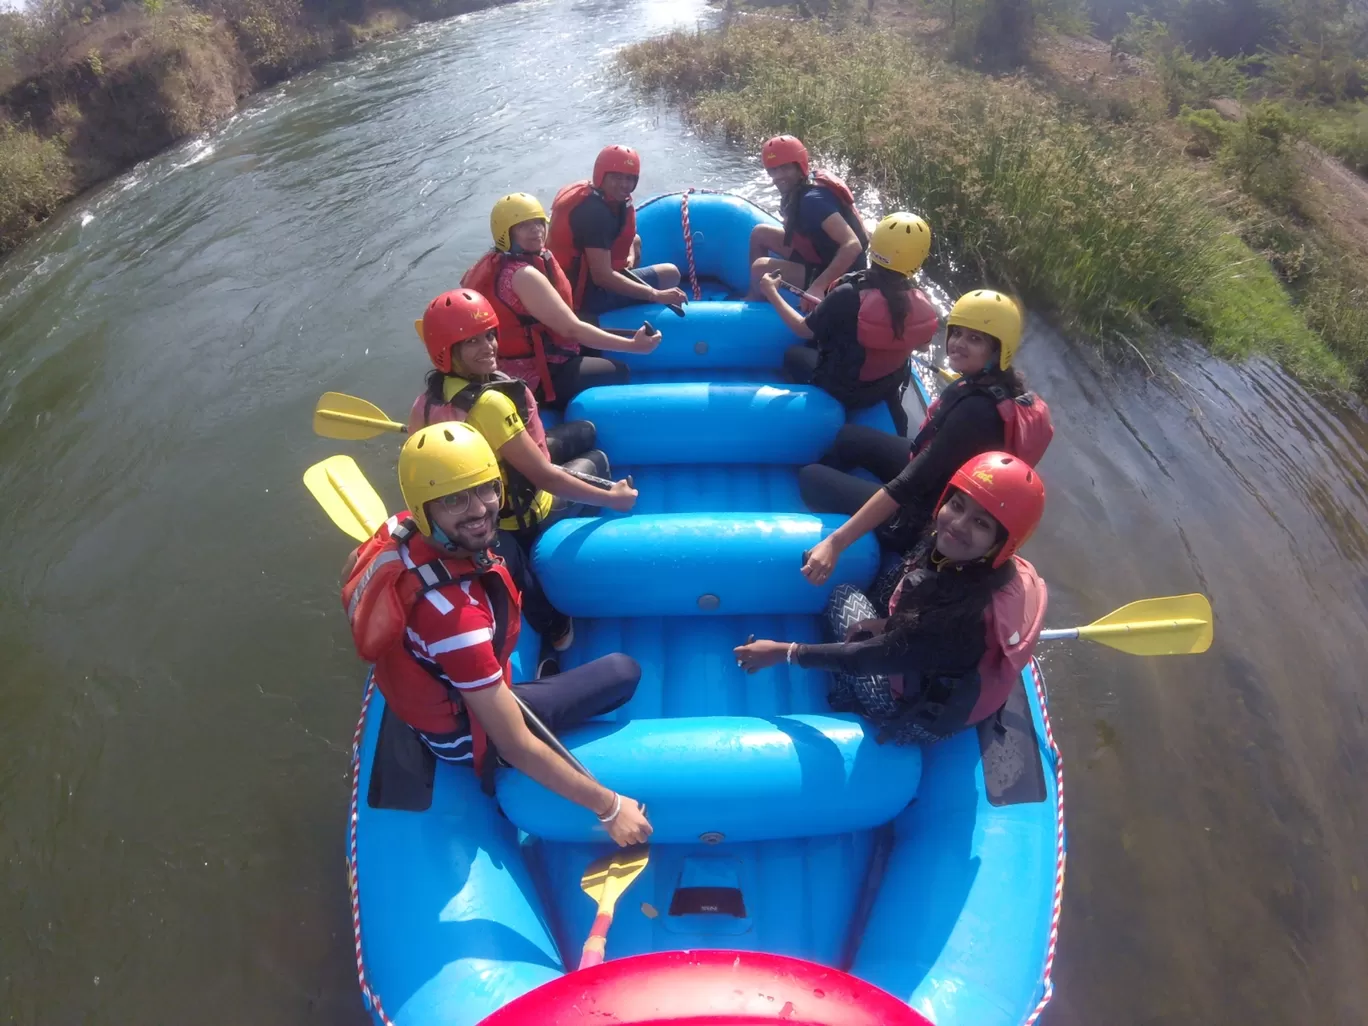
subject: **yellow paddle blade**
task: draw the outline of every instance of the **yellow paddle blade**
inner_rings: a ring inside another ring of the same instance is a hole
[[[388,515],[383,502],[350,456],[336,455],[309,467],[303,478],[305,485],[339,528],[358,541],[368,540],[385,520]]]
[[[1135,655],[1195,654],[1208,651],[1213,639],[1212,610],[1208,597],[1198,593],[1136,601],[1120,608],[1087,626],[1078,628],[1078,635]]]
[[[386,432],[406,432],[405,425],[390,420],[380,408],[360,398],[336,392],[327,392],[320,399],[315,410],[313,428],[317,435],[334,439],[357,440],[372,438]]]
[[[581,881],[582,890],[592,899],[596,901],[600,912],[612,912],[618,899],[645,868],[649,860],[649,847],[645,845],[635,845],[595,861],[586,870]]]

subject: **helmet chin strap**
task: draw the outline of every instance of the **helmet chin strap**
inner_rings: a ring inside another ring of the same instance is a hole
[[[432,541],[450,552],[466,551],[459,546],[434,522],[429,520],[432,532],[431,537]],[[471,552],[472,561],[479,567],[486,568],[493,565],[495,561],[488,548],[477,551]]]
[[[452,552],[456,551],[458,547],[454,541],[433,521],[429,519],[431,530],[431,537],[434,542]]]

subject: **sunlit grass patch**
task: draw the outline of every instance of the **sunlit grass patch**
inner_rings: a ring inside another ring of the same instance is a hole
[[[969,279],[1009,287],[1069,329],[1107,346],[1122,339],[1140,346],[1156,326],[1194,334],[1222,356],[1237,358],[1260,352],[1274,355],[1295,372],[1315,382],[1348,386],[1353,378],[1281,284],[1268,262],[1240,240],[1234,220],[1219,201],[1213,181],[1137,128],[1111,129],[1070,119],[1054,99],[1020,81],[991,79],[931,59],[897,36],[854,29],[835,34],[811,24],[753,17],[712,33],[679,33],[626,49],[621,62],[636,83],[686,103],[694,120],[748,146],[775,132],[791,132],[879,187],[890,203],[922,212],[931,223],[943,266],[958,265]],[[1368,353],[1345,352],[1360,375]]]

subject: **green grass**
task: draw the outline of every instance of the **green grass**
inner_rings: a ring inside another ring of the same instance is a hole
[[[1157,326],[1194,334],[1225,358],[1267,353],[1313,383],[1346,387],[1364,374],[1364,353],[1347,368],[1292,300],[1268,262],[1241,241],[1238,226],[1219,201],[1215,180],[1139,129],[1109,129],[1068,118],[1054,99],[1018,80],[994,80],[935,61],[896,36],[851,28],[835,39],[812,24],[754,17],[713,33],[675,34],[625,50],[621,62],[635,82],[685,103],[695,121],[748,146],[775,132],[793,132],[828,160],[838,160],[881,191],[887,206],[919,210],[932,225],[940,265],[961,267],[965,285],[981,282],[1011,289],[1069,329],[1109,347],[1122,341],[1141,346]]]
[[[57,140],[43,140],[33,133],[0,121],[0,253],[4,253],[18,244],[36,223],[51,213],[67,194],[71,169]]]
[[[1297,112],[1303,120],[1308,139],[1322,150],[1336,157],[1361,176],[1368,177],[1368,103],[1361,101],[1356,104],[1348,104],[1337,107],[1305,106]]]

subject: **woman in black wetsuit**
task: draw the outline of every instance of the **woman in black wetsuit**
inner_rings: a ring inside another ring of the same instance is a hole
[[[937,741],[993,715],[1003,706],[1038,638],[1046,603],[1045,587],[1030,564],[1015,554],[1041,519],[1046,494],[1038,473],[1022,459],[997,451],[975,457],[954,473],[929,528],[902,566],[878,580],[870,596],[847,584],[834,588],[825,613],[828,643],[815,645],[769,640],[752,641],[733,650],[738,664],[750,673],[782,662],[833,672],[827,696],[833,710],[858,712],[879,727],[879,742],[912,743]]]
[[[800,468],[799,485],[805,504],[816,513],[846,513],[851,519],[812,549],[803,571],[813,584],[823,584],[845,548],[869,531],[881,527],[880,540],[897,553],[906,553],[922,533],[953,471],[977,454],[998,450],[1013,452],[1034,465],[1052,434],[1047,405],[1028,391],[1012,362],[1021,342],[1023,321],[1020,309],[1007,295],[980,289],[959,299],[947,319],[947,351],[951,368],[962,376],[944,391],[913,440],[852,423],[842,427],[821,462]],[[849,473],[858,469],[874,474],[883,485]]]

